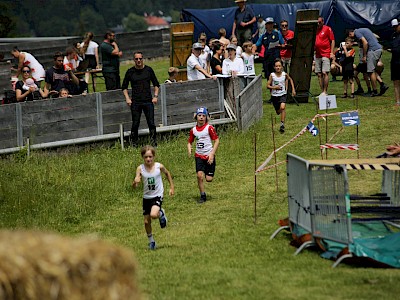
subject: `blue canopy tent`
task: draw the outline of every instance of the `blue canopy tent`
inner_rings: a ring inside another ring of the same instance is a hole
[[[253,10],[256,15],[261,14],[264,18],[268,17],[272,17],[278,22],[283,19],[288,20],[290,29],[294,30],[296,11],[300,9],[319,9],[320,15],[324,17],[325,23],[334,29],[336,42],[344,41],[346,29],[355,28],[367,27],[377,34],[384,40],[388,39],[393,31],[389,24],[392,19],[400,17],[400,0],[366,1],[362,2],[356,1],[329,0],[331,1],[309,2],[286,4],[248,4]],[[201,32],[205,32],[209,38],[214,37],[218,38],[218,30],[222,27],[226,29],[228,38],[231,34],[235,11],[238,7],[228,7],[230,8],[212,9],[208,10],[202,9],[185,9],[182,11],[183,21],[188,22],[194,22],[195,27],[194,36],[196,40]]]

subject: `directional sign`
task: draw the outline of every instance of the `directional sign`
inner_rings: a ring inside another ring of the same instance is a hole
[[[342,124],[345,126],[350,126],[359,125],[360,123],[358,112],[348,112],[350,113],[345,113],[341,114],[341,116]]]
[[[307,126],[308,131],[314,136],[317,136],[319,132],[318,128],[316,127],[315,126],[311,121]]]

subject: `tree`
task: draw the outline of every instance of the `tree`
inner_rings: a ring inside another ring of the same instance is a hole
[[[141,31],[146,30],[148,26],[144,18],[144,17],[136,15],[137,14],[131,13],[125,18],[123,18],[122,22],[125,30],[126,32],[133,31]]]
[[[0,3],[0,37],[7,37],[10,33],[15,27],[16,23],[13,19],[9,17],[10,13],[9,12],[10,10],[7,4],[3,3]]]

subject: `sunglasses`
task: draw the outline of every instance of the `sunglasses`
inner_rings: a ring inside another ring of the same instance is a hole
[[[30,73],[30,70],[22,70],[22,73]]]
[[[201,41],[206,41],[206,39],[198,39]]]
[[[282,24],[281,27],[285,27],[284,28],[288,27],[288,25]]]
[[[143,58],[134,58],[134,60],[139,61],[143,60]]]

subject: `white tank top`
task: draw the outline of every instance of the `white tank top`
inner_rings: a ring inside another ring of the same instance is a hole
[[[34,56],[29,53],[25,52],[21,52],[25,54],[24,64],[26,67],[26,65],[30,67],[32,72],[31,71],[32,78],[36,81],[40,81],[44,80],[45,75],[45,71],[42,65],[38,62]]]
[[[143,194],[143,198],[148,199],[156,197],[163,197],[163,193],[164,191],[161,173],[160,167],[160,163],[156,162],[154,168],[153,172],[148,172],[145,167],[144,164],[141,164],[141,173],[143,181],[143,188],[144,192]]]
[[[280,90],[274,90],[276,89],[271,90],[271,95],[274,96],[282,96],[286,94],[287,94],[286,89],[286,73],[283,71],[280,77],[277,77],[275,73],[271,73],[272,79],[272,84],[270,85],[274,86],[278,85],[282,87],[282,89]]]
[[[209,129],[210,125],[208,124],[207,124],[202,131],[198,131],[195,126],[193,129],[193,133],[196,138],[196,153],[200,155],[208,156],[210,152],[211,152],[213,147],[211,138],[209,133]]]

